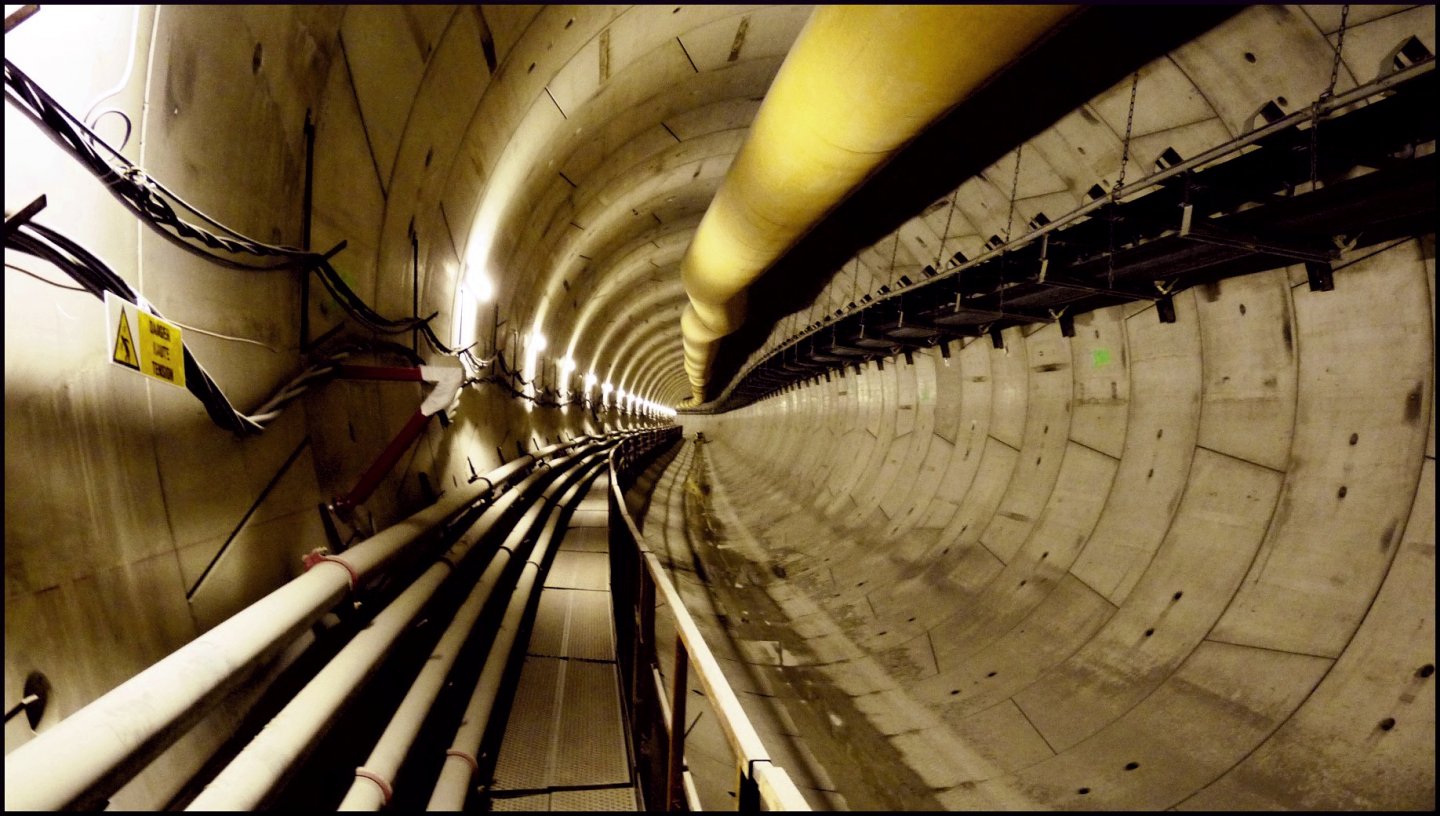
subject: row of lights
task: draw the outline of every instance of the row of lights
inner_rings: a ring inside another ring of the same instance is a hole
[[[608,381],[601,385],[602,407],[608,404],[628,413],[638,413],[655,418],[677,416],[674,409],[643,398],[632,392],[627,393],[623,388],[616,388]],[[535,368],[536,356],[547,348],[549,342],[536,327],[527,337],[527,358],[526,371]],[[568,382],[571,375],[579,366],[572,358],[568,356],[558,361],[562,383]],[[591,371],[585,375],[582,395],[588,397],[598,382],[598,377]],[[563,400],[568,394],[562,385],[560,395]],[[613,390],[614,400],[609,399]]]
[[[602,407],[608,403],[628,413],[637,413],[656,418],[677,416],[674,409],[613,387],[611,383],[605,382],[602,386]],[[479,304],[487,303],[495,296],[494,282],[483,272],[481,264],[467,264],[468,269],[462,287]],[[547,349],[548,341],[536,326],[527,337],[524,370],[531,371],[535,369],[539,353]],[[567,395],[564,385],[578,366],[571,357],[567,356],[558,362],[561,384],[560,395],[562,399]],[[599,380],[592,370],[584,376],[584,395],[588,396]],[[533,385],[526,385],[526,393],[533,394]],[[609,398],[612,390],[616,394],[612,404]]]

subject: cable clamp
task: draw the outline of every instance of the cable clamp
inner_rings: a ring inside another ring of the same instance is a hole
[[[473,755],[468,752],[458,749],[451,748],[446,751],[446,756],[451,758],[451,756],[463,759],[472,769],[473,773],[478,773],[479,769],[478,762]]]
[[[389,782],[377,774],[363,767],[357,767],[355,770],[356,777],[368,780],[375,784],[379,789],[383,798],[382,806],[388,806],[393,796],[393,789]]]

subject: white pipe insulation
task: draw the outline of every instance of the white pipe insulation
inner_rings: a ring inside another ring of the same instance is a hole
[[[521,626],[540,568],[557,537],[558,517],[553,514],[524,564],[499,629],[496,633],[469,702],[465,710],[427,806],[427,811],[458,811],[463,808],[475,769],[476,757],[492,713],[501,682]],[[589,483],[589,479],[580,479],[561,500],[562,505],[570,503],[580,488]],[[603,467],[604,460],[596,466]]]
[[[516,525],[446,629],[365,762],[338,809],[344,811],[378,810],[385,805],[392,785],[425,719],[439,694],[460,650],[508,564],[513,550],[530,538],[543,504],[569,485],[561,504],[568,503],[592,466],[593,455],[547,488],[544,494]],[[556,516],[553,512],[541,540],[554,528]]]
[[[98,804],[117,790],[192,726],[254,667],[269,658],[348,594],[352,571],[361,584],[429,530],[480,498],[489,489],[504,485],[536,461],[591,440],[586,436],[521,457],[346,551],[332,568],[309,570],[30,740],[5,757],[5,810],[53,810]]]
[[[187,807],[187,811],[255,810],[295,765],[302,761],[358,689],[365,685],[406,630],[458,565],[463,564],[473,548],[521,495],[528,493],[536,481],[550,478],[548,473],[535,472],[491,506],[423,574],[370,621],[264,728]],[[555,469],[566,469],[597,446],[589,445],[574,455],[555,460]],[[508,562],[508,554],[501,548],[492,558],[490,567]]]

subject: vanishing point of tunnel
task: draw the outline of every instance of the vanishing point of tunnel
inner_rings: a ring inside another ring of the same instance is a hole
[[[7,810],[1435,810],[1435,7],[1427,5],[567,6],[561,5],[5,6],[5,806]]]

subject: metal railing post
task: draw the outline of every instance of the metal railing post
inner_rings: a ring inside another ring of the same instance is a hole
[[[751,762],[742,757],[737,762],[737,778],[736,782],[737,798],[737,810],[741,812],[754,812],[760,810],[761,800],[760,791],[755,775],[755,770]]]
[[[669,736],[667,791],[667,811],[676,812],[685,810],[684,775],[684,749],[686,718],[686,704],[689,656],[682,638],[677,634],[675,641],[675,661],[672,678],[671,699],[671,726]]]

